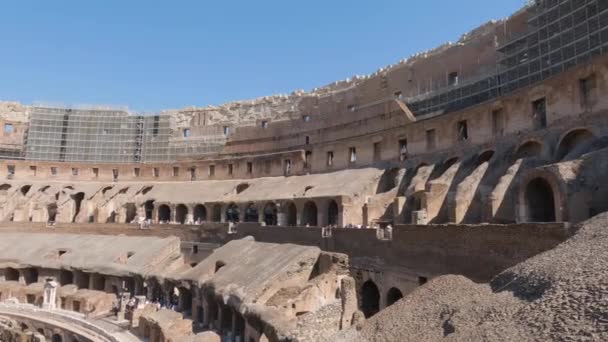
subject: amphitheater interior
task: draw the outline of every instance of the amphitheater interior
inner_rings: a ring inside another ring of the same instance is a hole
[[[193,107],[143,114],[116,107],[84,107],[0,102],[0,324],[0,341],[154,341],[475,341],[608,341],[608,215],[608,90],[608,0],[536,0],[504,19],[484,23],[458,40],[415,55],[365,76],[357,76],[316,89],[204,107]]]

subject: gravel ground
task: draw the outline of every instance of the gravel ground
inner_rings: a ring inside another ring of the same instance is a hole
[[[446,276],[437,278],[412,293],[402,300],[361,324],[328,338],[328,341],[556,341],[608,341],[608,212],[582,223],[574,236],[554,249],[534,257],[498,275],[488,284],[477,284],[461,276]]]

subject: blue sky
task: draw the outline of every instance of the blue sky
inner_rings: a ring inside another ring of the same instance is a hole
[[[19,0],[0,3],[0,99],[18,101],[28,104],[39,101],[48,103],[125,105],[134,110],[155,111],[192,105],[200,106],[312,88],[359,74],[366,74],[418,52],[432,48],[446,41],[455,41],[463,33],[490,19],[505,17],[523,6],[524,0],[489,1],[485,0],[377,0],[373,1],[313,0],[297,2],[273,0],[244,1],[64,0]]]

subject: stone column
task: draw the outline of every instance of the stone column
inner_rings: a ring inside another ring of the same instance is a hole
[[[44,286],[43,299],[43,308],[45,309],[52,310],[56,309],[56,295],[58,284],[53,278],[47,278]]]

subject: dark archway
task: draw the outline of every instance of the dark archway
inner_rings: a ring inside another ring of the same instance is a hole
[[[152,220],[154,208],[154,200],[149,200],[145,202],[144,207],[145,212],[146,220]]]
[[[369,318],[379,312],[380,304],[379,306],[380,298],[380,293],[377,286],[372,280],[367,280],[363,285],[361,291],[361,309],[365,317]]]
[[[125,223],[130,223],[134,221],[137,215],[137,209],[134,203],[129,203],[125,204],[126,215],[125,216]]]
[[[159,222],[170,222],[171,218],[171,210],[169,206],[165,204],[163,204],[158,207],[158,218]]]
[[[270,202],[265,205],[263,212],[264,212],[264,221],[267,226],[275,226],[278,224],[277,219],[277,207],[275,203],[271,202]]]
[[[446,173],[452,166],[458,162],[459,162],[459,158],[457,157],[453,157],[446,160],[442,163],[440,164],[436,164],[433,169],[429,178],[429,180],[434,180],[440,177]]]
[[[399,183],[402,176],[401,170],[398,168],[391,168],[393,169],[386,170],[383,174],[378,183],[376,191],[376,194],[385,193],[397,187]]]
[[[556,222],[556,216],[554,194],[551,186],[548,181],[542,178],[536,178],[529,182],[525,191],[525,203],[527,211],[527,222]]]
[[[65,285],[73,284],[74,282],[74,273],[68,270],[61,270],[59,276],[59,282],[62,286]]]
[[[57,217],[58,208],[56,203],[52,203],[48,205],[47,206],[48,218],[48,222],[55,222]]]
[[[245,222],[258,222],[259,218],[258,210],[257,209],[254,204],[255,203],[250,203],[246,209],[245,210]]]
[[[213,206],[212,213],[212,221],[215,222],[220,222],[221,220],[221,213],[222,209],[220,204],[216,204]]]
[[[337,202],[333,200],[331,200],[328,205],[328,210],[327,214],[328,222],[329,225],[338,225],[339,223],[339,208]]]
[[[62,342],[62,337],[58,334],[53,334],[52,337],[51,342]]]
[[[542,144],[539,142],[534,140],[530,140],[519,146],[519,147],[515,153],[515,158],[518,159],[535,157],[540,155],[542,151]]]
[[[572,152],[577,148],[583,146],[594,139],[594,135],[589,130],[585,129],[577,129],[570,132],[563,137],[559,143],[556,154],[556,160],[562,160],[568,156]]]
[[[81,205],[85,195],[82,191],[77,193],[69,196],[74,200],[74,215],[72,219],[72,222],[76,222],[76,221],[81,209]]]
[[[485,162],[489,162],[493,157],[495,153],[496,152],[492,150],[488,150],[483,152],[478,156],[477,161],[477,167]]]
[[[188,208],[187,206],[183,204],[179,204],[176,208],[176,222],[180,224],[185,224],[185,223],[187,219],[188,212]]]
[[[24,270],[24,277],[26,284],[27,285],[38,282],[38,276],[39,278],[38,270],[35,268],[28,268]]]
[[[203,222],[207,220],[207,212],[205,206],[201,204],[199,204],[194,207],[193,212],[193,218],[195,222],[196,223]]]
[[[290,226],[296,226],[297,224],[297,210],[296,205],[292,202],[287,202],[285,205],[285,209],[287,217],[287,225]]]
[[[112,211],[108,217],[106,221],[106,223],[116,223],[116,219],[117,215],[115,211]]]
[[[403,295],[401,291],[397,288],[393,287],[387,293],[386,302],[388,307],[392,305],[403,297]]]
[[[225,213],[226,217],[226,222],[229,222],[238,223],[240,219],[239,218],[240,212],[238,206],[234,203],[232,203],[228,205],[228,206]]]
[[[315,203],[311,201],[307,202],[306,202],[303,208],[302,217],[302,225],[315,226],[317,226],[317,207]]]
[[[19,281],[19,276],[20,278],[19,271],[13,268],[6,268],[5,271],[5,281]]]

